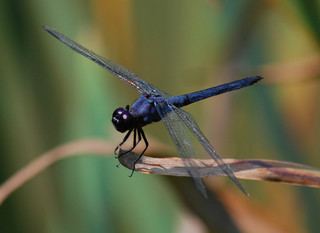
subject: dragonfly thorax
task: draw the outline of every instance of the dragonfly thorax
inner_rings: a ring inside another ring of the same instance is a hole
[[[133,117],[128,110],[122,107],[119,107],[113,112],[112,117],[112,122],[117,131],[121,132],[122,133],[133,128],[134,125],[133,124],[134,119]]]

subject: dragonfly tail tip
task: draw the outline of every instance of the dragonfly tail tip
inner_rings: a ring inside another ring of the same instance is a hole
[[[263,77],[258,75],[256,76],[250,76],[244,79],[246,83],[246,86],[249,86],[254,84],[258,82],[263,79]]]
[[[258,75],[254,77],[255,79],[256,80],[252,83],[255,83],[263,79],[263,77]]]

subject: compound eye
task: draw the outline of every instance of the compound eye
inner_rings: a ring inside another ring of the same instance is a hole
[[[129,111],[123,108],[117,108],[113,113],[112,118],[112,122],[115,127],[118,131],[123,133],[124,132],[132,128],[132,116],[129,112]]]

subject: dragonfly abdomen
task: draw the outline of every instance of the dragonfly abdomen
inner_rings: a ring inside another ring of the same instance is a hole
[[[177,96],[173,96],[168,98],[168,103],[175,105],[177,107],[182,107],[202,100],[207,98],[228,92],[243,88],[252,85],[262,79],[262,77],[258,76],[252,76],[254,77],[249,77],[231,82],[227,83],[217,86],[202,90],[186,94]]]

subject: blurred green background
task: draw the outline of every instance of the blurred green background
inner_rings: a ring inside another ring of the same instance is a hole
[[[16,171],[43,152],[74,139],[89,138],[99,138],[116,143],[122,136],[115,132],[110,121],[110,116],[116,107],[132,103],[137,96],[136,91],[114,78],[104,70],[75,53],[55,40],[42,30],[42,25],[49,25],[98,53],[132,70],[142,78],[171,94],[179,94],[204,88],[251,75],[261,75],[266,78],[256,86],[201,102],[186,109],[194,115],[200,126],[223,157],[288,160],[320,167],[319,81],[320,73],[320,1],[279,1],[273,0],[255,1],[175,0],[150,1],[146,0],[130,0],[55,1],[41,0],[17,1],[1,0],[0,5],[0,94],[0,175],[2,183]],[[61,161],[25,185],[7,199],[0,208],[0,233],[33,232],[76,233],[89,232],[229,232],[319,232],[320,190],[264,182],[242,181],[252,197],[246,198],[225,178],[207,179],[208,183],[215,188],[209,201],[195,196],[192,183],[186,179],[169,179],[157,176],[135,174],[133,178],[128,178],[129,171],[123,168],[116,168],[117,161],[112,157],[88,157],[82,156]],[[145,128],[148,136],[164,143],[171,141],[160,123]]]

